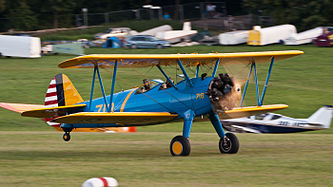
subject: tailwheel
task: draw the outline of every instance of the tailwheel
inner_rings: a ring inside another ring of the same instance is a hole
[[[239,148],[239,143],[238,139],[234,134],[230,133],[226,133],[226,135],[222,138],[220,139],[219,144],[219,148],[221,153],[233,154],[238,152]]]
[[[63,136],[63,140],[67,142],[68,141],[72,138],[71,137],[69,132],[65,132]]]
[[[188,156],[190,153],[190,143],[188,139],[183,136],[177,136],[173,138],[170,144],[170,151],[173,156]]]

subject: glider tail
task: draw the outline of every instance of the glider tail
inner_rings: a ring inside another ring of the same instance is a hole
[[[333,105],[325,105],[319,109],[312,115],[308,118],[309,122],[322,123],[324,128],[330,128],[332,118],[333,114]]]

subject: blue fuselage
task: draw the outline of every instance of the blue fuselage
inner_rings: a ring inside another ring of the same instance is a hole
[[[208,77],[203,80],[200,78],[191,78],[192,86],[185,80],[178,83],[175,87],[171,87],[166,89],[160,89],[161,85],[162,84],[158,84],[150,89],[150,90],[143,93],[136,93],[137,88],[124,91],[117,93],[113,94],[113,105],[111,111],[116,112],[166,112],[178,114],[180,118],[184,116],[187,111],[192,110],[196,116],[198,116],[206,114],[213,110],[213,107],[209,99],[205,93],[207,91],[209,83],[214,78]],[[89,108],[89,101],[83,103],[88,105],[84,110],[84,112],[106,112],[108,111],[106,107],[105,102],[103,97],[101,97],[92,101],[91,111]],[[110,95],[105,98],[109,103]]]

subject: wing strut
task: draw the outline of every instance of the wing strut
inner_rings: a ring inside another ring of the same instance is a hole
[[[213,79],[216,75],[219,64],[220,60],[220,57],[216,62],[212,75]]]
[[[263,103],[264,98],[268,84],[270,76],[272,69],[274,63],[275,57],[272,57],[272,58],[269,69],[266,79],[265,86],[264,84],[263,92],[261,98],[260,104],[262,105]]]
[[[101,89],[104,99],[106,105],[107,107],[107,102],[105,93],[103,84],[100,74],[99,69],[97,64],[96,66],[95,64],[94,69],[92,84],[90,98],[89,107],[89,111],[91,111],[92,103],[94,88],[94,86],[96,74],[96,71],[98,76]]]
[[[89,111],[91,111],[92,104],[92,100],[94,91],[94,86],[96,74],[96,70],[98,67],[99,66],[95,66],[94,69],[93,77],[92,82],[91,92],[90,96],[89,107]]]
[[[161,65],[156,65],[157,67],[165,77],[172,85],[176,90],[177,88],[174,84],[172,80],[170,80],[170,79],[165,72],[160,66]]]
[[[92,103],[93,96],[94,90],[96,74],[97,73],[100,85],[101,91],[102,92],[105,104],[105,106],[109,106],[105,108],[107,108],[108,112],[112,112],[111,111],[112,104],[108,105],[107,99],[106,96],[104,87],[100,73],[98,65],[95,65],[94,68],[94,70],[92,84],[90,98],[89,107],[89,111],[91,111]],[[110,99],[110,103],[112,103],[112,98],[114,89],[115,79],[117,67],[117,61],[115,62],[113,78],[112,82],[112,86]]]
[[[193,85],[185,69],[183,65],[179,59],[177,59],[177,62],[181,69],[185,77],[185,78],[192,88]]]
[[[113,75],[112,84],[110,98],[110,104],[108,108],[109,113],[111,110],[112,105],[113,101],[114,87],[115,86],[116,74],[117,70],[118,62],[119,61],[115,60],[114,70]]]
[[[196,78],[198,78],[199,74],[200,64],[199,62],[196,67]]]
[[[257,100],[257,104],[258,106],[262,106],[264,98],[268,85],[272,69],[274,63],[275,57],[273,56],[271,60],[270,66],[268,71],[265,83],[261,97],[259,95],[259,89],[257,76],[256,63],[254,61],[251,63],[251,67],[249,71],[248,78],[245,85],[244,90],[241,101],[240,106],[242,106],[246,93],[248,86],[249,81],[252,73],[252,70],[254,70],[255,82],[256,88]]]

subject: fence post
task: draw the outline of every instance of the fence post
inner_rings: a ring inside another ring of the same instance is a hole
[[[80,14],[75,14],[75,26],[81,26],[82,25],[80,21],[81,21]]]
[[[200,2],[200,9],[201,19],[204,19],[205,17],[205,10],[204,3],[202,2]]]
[[[183,5],[179,5],[179,15],[180,21],[184,21],[184,14]]]
[[[159,10],[158,8],[159,20],[163,20],[163,18],[162,11],[163,13],[162,8],[161,6]]]
[[[88,9],[86,8],[82,8],[83,15],[84,21],[84,25],[87,26],[88,26]]]
[[[104,12],[105,24],[106,25],[110,24],[109,23],[109,13],[107,11],[105,14]]]
[[[137,20],[141,20],[140,8],[139,8],[135,10],[135,15]]]

